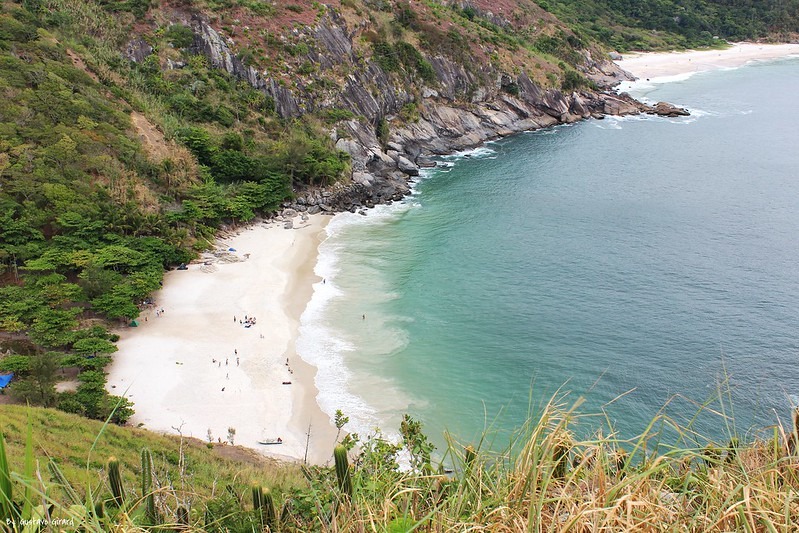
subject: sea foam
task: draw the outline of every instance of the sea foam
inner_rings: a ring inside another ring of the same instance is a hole
[[[338,409],[351,419],[345,430],[358,433],[363,436],[372,433],[376,427],[386,427],[387,419],[381,412],[386,409],[384,405],[376,407],[365,400],[356,384],[362,376],[356,376],[350,369],[350,360],[356,359],[362,348],[346,328],[336,324],[334,305],[354,297],[342,289],[338,282],[342,269],[341,263],[347,246],[347,233],[359,226],[391,223],[410,209],[418,208],[419,204],[411,196],[400,202],[396,202],[391,205],[379,205],[368,211],[366,216],[350,213],[340,213],[333,218],[326,228],[327,238],[320,245],[315,272],[322,280],[314,285],[314,293],[301,317],[296,349],[301,358],[318,369],[315,384],[318,390],[317,401],[321,408],[332,420]],[[388,328],[380,317],[369,314],[370,326],[381,330],[381,335],[386,337],[388,345],[399,349],[408,342],[406,334],[396,328]],[[388,290],[376,290],[383,302],[399,297],[397,293]],[[407,405],[408,401],[397,391],[394,395],[399,406]],[[380,387],[390,388],[390,383],[381,383]],[[419,179],[424,179],[429,174],[424,171]]]

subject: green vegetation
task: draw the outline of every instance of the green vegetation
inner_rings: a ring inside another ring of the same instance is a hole
[[[57,0],[45,6],[33,0],[22,3],[0,2],[0,191],[0,344],[13,355],[0,360],[0,369],[17,373],[10,392],[19,400],[105,420],[116,407],[112,421],[122,423],[133,413],[129,401],[106,394],[104,370],[115,348],[107,327],[135,320],[145,299],[160,286],[164,268],[190,260],[196,250],[206,246],[220,223],[249,221],[258,213],[271,211],[292,194],[292,187],[333,183],[350,168],[347,155],[336,151],[321,125],[312,121],[286,122],[275,117],[273,103],[262,93],[208,66],[205,59],[188,52],[194,38],[190,28],[175,23],[148,36],[155,52],[138,65],[123,59],[120,52],[126,36],[123,14],[147,9],[149,2],[100,3]],[[55,393],[62,369],[78,370],[76,391]],[[161,68],[169,60],[185,65],[172,71]]]
[[[635,2],[628,0],[537,0],[540,6],[552,12],[578,32],[620,51],[715,46],[717,37],[734,41],[768,37],[785,38],[799,29],[799,0],[694,0],[686,3],[673,0],[652,0],[644,2]]]
[[[510,443],[500,452],[490,451],[491,434],[474,445],[461,445],[450,439],[439,463],[418,421],[406,416],[400,428],[401,442],[392,444],[378,432],[353,448],[357,435],[332,449],[332,465],[311,467],[272,463],[245,454],[247,462],[221,460],[219,452],[242,454],[246,451],[225,445],[205,446],[195,441],[152,435],[142,431],[101,425],[50,410],[3,406],[0,445],[0,520],[41,517],[47,504],[51,518],[71,521],[69,530],[104,531],[116,528],[126,531],[163,529],[205,531],[497,531],[573,531],[596,530],[621,531],[790,531],[799,508],[795,496],[799,483],[796,471],[799,411],[789,432],[777,426],[746,445],[733,436],[724,445],[706,441],[689,426],[679,427],[667,415],[656,418],[638,438],[620,441],[610,427],[579,439],[588,421],[573,408],[552,402],[510,438]],[[675,446],[665,443],[667,433],[677,434]]]
[[[384,41],[373,42],[373,50],[374,58],[383,69],[390,72],[396,72],[402,69],[405,73],[418,76],[424,82],[428,84],[436,83],[435,72],[432,66],[413,45],[403,41],[398,42],[393,45]]]
[[[237,496],[243,496],[244,488],[255,483],[267,484],[278,494],[291,495],[299,491],[306,483],[297,465],[281,464],[266,459],[254,452],[224,444],[210,444],[187,438],[161,436],[144,430],[106,425],[54,410],[2,405],[0,409],[0,432],[4,437],[6,454],[0,453],[0,493],[5,494],[2,481],[9,478],[14,502],[28,501],[32,493],[36,501],[28,512],[33,513],[42,500],[41,491],[55,502],[54,517],[65,517],[76,511],[75,504],[83,507],[80,520],[89,519],[85,502],[92,501],[89,517],[101,508],[107,519],[125,523],[128,517],[140,526],[177,519],[180,507],[185,507],[192,521],[201,520],[205,509],[238,503],[225,487],[236,487]],[[37,473],[45,483],[25,491],[24,480],[33,480],[33,467],[27,465],[34,458],[38,465]],[[8,461],[10,476],[3,475],[3,459]],[[6,500],[0,495],[0,514]],[[19,476],[14,473],[28,470],[29,474]],[[63,530],[74,531],[79,529],[76,525]]]
[[[169,27],[165,34],[167,41],[176,48],[187,48],[192,45],[194,38],[193,31],[188,27],[181,24],[175,24],[170,26]]]

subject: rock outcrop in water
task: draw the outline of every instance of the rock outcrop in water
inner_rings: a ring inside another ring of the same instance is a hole
[[[292,88],[244,63],[232,50],[233,42],[214,29],[202,14],[177,13],[175,21],[191,27],[194,33],[193,52],[205,55],[211,65],[247,82],[270,97],[278,114],[285,119],[324,109],[345,110],[357,118],[341,121],[331,133],[337,148],[348,153],[352,163],[352,179],[326,190],[301,193],[291,208],[308,212],[351,210],[400,199],[409,192],[409,179],[418,175],[420,166],[433,166],[428,156],[462,150],[509,134],[610,115],[625,115],[645,113],[667,116],[686,115],[687,111],[662,102],[649,106],[610,89],[611,85],[632,77],[610,61],[596,61],[586,52],[583,73],[603,89],[565,92],[540,86],[523,71],[512,75],[489,66],[466,67],[444,56],[428,57],[436,81],[422,84],[417,78],[411,83],[385,70],[374,59],[361,57],[354,50],[353,41],[358,29],[349,28],[342,17],[329,9],[315,26],[303,30],[314,44],[306,54],[307,60],[318,68],[318,76],[344,70],[347,74],[339,79],[337,89],[311,90],[311,84],[300,81]],[[129,46],[128,57],[138,62],[150,52],[134,38]],[[410,104],[414,109],[413,118],[399,118],[400,112]]]

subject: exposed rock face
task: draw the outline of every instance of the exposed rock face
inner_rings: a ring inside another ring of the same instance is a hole
[[[593,59],[590,53],[586,51],[586,66],[584,70],[585,75],[600,86],[605,87],[615,85],[623,81],[634,81],[635,77],[617,65],[614,61],[622,57],[618,54],[610,54],[608,59],[603,58],[598,60]]]
[[[137,63],[141,63],[153,52],[153,48],[148,43],[141,39],[137,38],[132,40],[126,45],[124,55],[130,60]]]
[[[413,163],[403,156],[399,156],[397,159],[397,168],[404,173],[410,176],[419,176],[419,167],[414,163]]]
[[[654,114],[667,117],[686,116],[690,115],[687,109],[677,107],[671,104],[664,102],[659,102],[653,107]]]
[[[200,16],[195,14],[188,20],[180,21],[193,29],[195,36],[192,48],[193,52],[205,55],[213,67],[223,69],[233,76],[247,81],[251,86],[264,92],[274,100],[276,112],[284,117],[292,117],[300,115],[303,111],[298,104],[291,92],[273,79],[264,77],[253,68],[243,64],[241,60],[232,53],[229,45],[233,45],[233,41],[227,41]]]
[[[293,90],[242,62],[230,49],[235,44],[221,35],[200,15],[185,15],[181,22],[191,27],[195,33],[193,52],[204,54],[212,65],[246,81],[272,98],[277,113],[284,118],[296,117],[310,110],[333,107],[350,111],[359,118],[338,123],[333,136],[337,148],[350,154],[353,172],[351,182],[337,185],[326,191],[304,191],[289,208],[311,214],[327,211],[355,210],[400,199],[409,192],[408,179],[419,174],[419,166],[434,166],[428,155],[449,153],[475,146],[485,141],[517,132],[542,128],[592,117],[646,113],[668,116],[688,115],[686,110],[663,103],[651,107],[609,90],[599,92],[583,91],[567,94],[555,89],[546,89],[533,82],[525,72],[515,75],[496,71],[487,66],[465,67],[443,56],[427,57],[437,80],[431,87],[414,87],[408,80],[386,72],[374,61],[357,57],[353,50],[353,35],[340,17],[329,10],[309,32],[315,44],[306,57],[323,75],[344,65],[347,73],[337,90],[312,93],[298,83]],[[595,60],[586,52],[583,73],[603,87],[633,78],[608,59]],[[409,102],[414,102],[419,119],[413,122],[404,122],[394,117]],[[146,57],[151,51],[132,41],[128,48],[130,58]],[[389,139],[378,140],[377,127],[384,123],[389,125]]]

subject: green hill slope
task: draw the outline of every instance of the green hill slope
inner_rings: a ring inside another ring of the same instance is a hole
[[[204,513],[215,512],[220,524],[244,523],[248,520],[241,501],[253,485],[268,486],[273,490],[279,504],[304,488],[306,483],[297,465],[270,460],[251,450],[218,443],[205,443],[196,439],[162,436],[143,430],[101,424],[78,416],[49,409],[2,405],[0,409],[0,432],[5,438],[5,451],[11,476],[12,498],[21,511],[26,500],[38,505],[45,501],[51,506],[49,519],[63,519],[61,531],[78,531],[82,519],[92,531],[91,523],[122,526],[124,530],[135,530],[134,524],[146,523],[146,496],[151,491],[161,522],[176,522],[178,506],[186,509],[192,523],[205,523]],[[108,461],[113,457],[118,462],[127,508],[121,509],[109,501],[112,495]],[[3,461],[0,459],[0,518],[4,525],[22,525],[20,518],[35,518],[37,514],[3,516]],[[148,490],[142,489],[143,464],[141,450],[149,450],[151,478]],[[85,509],[94,510],[95,505],[106,520],[87,518]],[[32,458],[34,477],[25,476],[27,456]],[[54,462],[66,485],[60,483],[49,462]],[[76,512],[70,494],[80,503],[84,511]],[[32,432],[28,438],[28,424]]]
[[[542,0],[539,4],[557,15],[574,29],[620,51],[683,48],[715,45],[717,39],[735,41],[761,39],[784,41],[796,39],[799,32],[799,3],[795,0],[695,0],[687,2],[679,2],[672,0],[654,0],[643,2],[635,2],[627,0]]]
[[[48,458],[53,458],[78,492],[84,497],[86,487],[96,488],[102,486],[102,475],[109,457],[114,455],[121,464],[125,482],[132,486],[137,483],[140,472],[140,451],[145,448],[151,451],[157,474],[164,484],[185,491],[186,496],[208,497],[219,487],[232,483],[240,484],[243,491],[253,482],[290,489],[300,483],[301,473],[296,465],[271,460],[251,450],[215,441],[211,443],[188,437],[181,439],[176,431],[174,436],[163,436],[141,429],[120,427],[110,424],[104,427],[103,423],[56,410],[9,405],[1,405],[0,410],[0,430],[4,435],[11,469],[19,472],[23,471],[28,420],[31,424],[34,455],[44,469]]]

